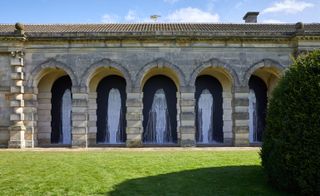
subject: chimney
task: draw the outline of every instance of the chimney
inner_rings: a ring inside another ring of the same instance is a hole
[[[245,23],[257,23],[257,17],[259,14],[259,12],[247,12],[243,18],[244,21],[245,19]]]

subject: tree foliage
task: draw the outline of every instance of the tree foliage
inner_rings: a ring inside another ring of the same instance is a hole
[[[278,85],[274,90],[269,104],[267,116],[267,125],[265,133],[261,152],[262,164],[270,182],[278,188],[305,195],[320,195],[320,51],[318,50],[298,58],[281,79]]]

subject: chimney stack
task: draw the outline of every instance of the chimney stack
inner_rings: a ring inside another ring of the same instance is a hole
[[[259,14],[259,12],[247,12],[243,18],[244,21],[245,19],[245,23],[257,23],[257,17]]]

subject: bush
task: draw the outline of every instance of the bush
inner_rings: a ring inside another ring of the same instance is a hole
[[[305,195],[320,195],[320,51],[315,51],[303,56],[299,57],[289,69],[274,90],[268,107],[267,120],[267,125],[265,133],[261,152],[262,164],[269,180],[272,184],[278,188],[292,192]]]

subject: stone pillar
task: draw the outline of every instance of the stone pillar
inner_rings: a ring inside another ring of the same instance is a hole
[[[25,137],[25,146],[28,147],[34,147],[38,145],[38,140],[37,119],[37,95],[30,91],[26,91],[24,95],[24,101],[25,105],[24,110],[25,117],[24,122],[26,128]]]
[[[127,95],[126,105],[127,109],[126,117],[127,123],[126,131],[127,137],[126,145],[129,147],[138,147],[142,145],[142,141],[143,125],[142,126],[143,116],[142,112],[143,108],[143,102],[142,104],[143,93],[137,92],[128,92]]]
[[[248,124],[249,120],[249,112],[248,114],[249,100],[248,98],[249,94],[249,88],[247,87],[237,87],[235,88],[234,97],[234,145],[237,146],[249,146],[249,128]]]
[[[39,146],[43,146],[50,145],[51,143],[51,134],[52,130],[51,123],[52,118],[51,115],[51,111],[52,107],[51,102],[51,96],[52,98],[51,92],[37,92],[37,113],[36,117],[37,121],[37,137]]]
[[[88,94],[85,88],[77,87],[72,87],[72,147],[86,147],[88,143],[87,144],[88,134]]]
[[[97,97],[97,93],[95,92],[89,92],[88,99],[88,145],[91,146],[96,145],[97,127],[97,105],[96,101]]]
[[[25,134],[26,128],[24,124],[24,88],[23,84],[24,78],[24,72],[23,68],[24,64],[23,57],[23,51],[13,51],[10,61],[12,73],[11,71],[11,90],[10,88],[11,96],[10,105],[11,109],[11,113],[10,117],[11,125],[9,128],[10,134],[10,139],[8,145],[9,148],[25,148]]]
[[[233,125],[232,118],[233,111],[232,110],[232,93],[229,91],[224,91],[222,97],[223,95],[223,144],[229,146],[231,146],[233,142],[232,125]]]
[[[195,99],[194,88],[189,87],[191,88],[185,89],[181,89],[180,98],[180,125],[179,129],[180,133],[180,145],[185,147],[188,146],[194,146],[196,145],[195,132]]]

